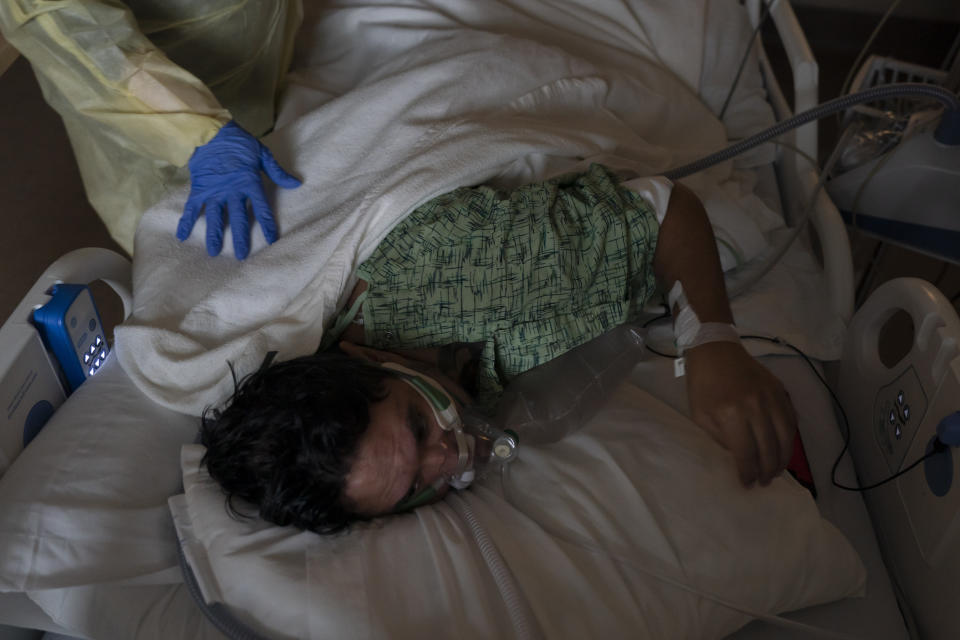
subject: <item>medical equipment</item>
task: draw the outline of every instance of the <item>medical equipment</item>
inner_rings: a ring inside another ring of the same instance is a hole
[[[25,296],[0,331],[0,344],[4,345],[0,358],[0,401],[4,410],[0,424],[0,471],[4,470],[28,443],[33,440],[66,397],[90,375],[91,362],[83,366],[84,355],[96,360],[90,348],[95,346],[97,355],[107,353],[101,321],[87,287],[79,285],[64,285],[64,279],[87,283],[102,277],[119,295],[127,312],[132,306],[132,295],[129,290],[129,267],[125,260],[114,254],[100,250],[84,249],[65,256],[49,267]],[[50,337],[45,346],[39,324]],[[99,335],[101,344],[95,344]]]
[[[646,582],[626,565],[608,564],[546,532],[558,524],[597,536],[613,536],[630,555],[642,550],[670,568],[683,567],[691,578],[715,581],[704,593],[723,593],[733,605],[751,601],[758,612],[810,607],[787,617],[876,639],[907,637],[861,496],[831,491],[828,468],[843,443],[828,396],[799,361],[778,356],[763,359],[786,383],[801,415],[801,428],[820,493],[816,506],[804,490],[781,478],[769,492],[744,493],[730,479],[723,453],[683,417],[683,385],[670,372],[670,362],[649,358],[636,364],[629,384],[619,387],[588,430],[542,447],[526,446],[510,472],[549,474],[543,488],[525,514],[509,508],[482,482],[453,499],[329,540],[248,521],[230,521],[191,444],[197,422],[149,400],[131,380],[135,356],[129,368],[114,357],[74,394],[0,481],[3,556],[2,589],[33,605],[34,619],[3,617],[95,637],[178,637],[213,633],[178,576],[177,537],[205,602],[233,614],[264,636],[361,635],[421,638],[441,627],[485,638],[517,634],[504,593],[483,555],[499,552],[545,635],[563,637],[683,636],[726,635],[750,617],[673,587]],[[771,325],[823,361],[838,357],[831,341],[852,313],[850,250],[836,212],[821,192],[809,217],[823,248],[823,269],[805,244],[796,243],[759,285],[734,302],[734,314],[747,330]],[[602,44],[584,54],[596,65],[562,59],[575,77],[534,74],[509,105],[508,135],[515,139],[556,117],[574,131],[605,115],[604,98],[630,90],[606,74],[633,46],[626,29],[601,40],[618,42],[607,59]],[[397,39],[381,37],[391,21],[367,14],[376,7],[364,2],[363,14],[332,14],[356,29],[324,29],[325,42],[345,53],[333,39],[346,30],[358,42],[373,24],[379,46],[443,33],[443,44],[475,43],[485,25],[470,25],[476,11],[456,15],[471,27],[448,37],[459,24],[417,32],[407,13]],[[790,220],[817,179],[784,154],[746,167],[761,197],[783,203]],[[512,75],[578,41],[567,37],[553,49],[523,47],[565,25],[522,31],[524,18],[491,2],[495,52],[508,51],[519,42],[526,55],[510,59]],[[813,65],[785,1],[769,9],[780,29],[791,24],[799,112],[816,86],[807,73]],[[442,166],[453,173],[476,156],[455,143],[470,133],[470,124],[461,119],[414,133],[418,151],[445,130],[458,160]],[[244,263],[209,266],[233,285],[252,272],[298,236],[284,233],[280,241]],[[266,286],[252,304],[235,304],[230,319],[237,324],[283,296]],[[137,290],[147,306],[156,299],[171,309],[188,291],[150,290],[153,273],[146,261],[147,286]],[[698,83],[700,64],[686,69],[661,48],[659,54],[692,81],[670,101],[671,114]],[[408,55],[387,50],[380,76],[366,79],[364,88],[394,76]],[[648,29],[690,46],[675,30],[691,23],[700,34],[704,23],[691,20],[689,7],[682,7],[674,29]],[[215,294],[181,324],[186,329],[215,320]],[[784,637],[788,631],[754,623],[733,637]],[[345,127],[353,120],[340,104],[362,111],[348,93],[328,103]],[[258,364],[275,327],[267,326],[250,345]],[[788,107],[768,75],[769,98],[782,120]],[[340,148],[347,153],[367,129],[349,128]],[[486,529],[488,544],[477,549],[470,521]],[[743,92],[733,96],[727,115],[744,114]],[[187,358],[191,345],[184,341],[168,345],[173,356]],[[123,491],[83,501],[80,491],[111,491],[119,483]],[[842,482],[856,482],[848,458],[837,471]],[[832,602],[853,592],[866,579],[866,598]],[[567,152],[568,134],[559,149],[531,143],[524,150]],[[146,330],[141,307],[125,329]],[[365,154],[349,175],[376,162],[376,154]],[[323,128],[303,121],[294,127],[300,135]],[[390,184],[389,174],[376,174],[378,194]],[[295,261],[303,265],[313,247],[305,242]],[[473,519],[458,515],[460,501],[469,502]],[[216,334],[198,341],[204,349],[216,349]],[[400,124],[374,128],[378,141]],[[68,519],[83,516],[81,540]],[[823,324],[803,324],[809,307]],[[205,254],[202,244],[176,253],[188,262],[193,248]],[[575,26],[579,33],[591,24],[589,11]],[[165,463],[182,451],[182,469]],[[596,8],[596,3],[568,4],[569,10]],[[316,201],[336,197],[341,189],[328,189]],[[628,15],[601,24],[630,25]],[[308,89],[330,96],[330,83]],[[364,217],[349,221],[365,235]],[[549,103],[556,95],[573,95],[575,100]],[[809,132],[796,131],[810,153]],[[716,109],[730,87],[724,78]],[[548,159],[524,156],[529,167]],[[718,61],[705,44],[704,61]],[[828,519],[857,549],[851,551]],[[470,49],[485,63],[483,46]],[[449,61],[446,49],[431,64]],[[119,339],[115,354],[131,346]],[[552,10],[544,20],[565,19]],[[558,501],[556,486],[570,490]],[[704,68],[704,83],[717,77]],[[499,85],[483,84],[483,96]],[[438,611],[438,599],[454,605]],[[374,213],[386,216],[388,201]],[[168,524],[173,511],[177,536]]]
[[[676,179],[702,171],[718,163],[734,157],[806,123],[822,118],[856,105],[898,97],[925,97],[939,100],[945,108],[933,131],[928,133],[938,148],[934,149],[927,144],[927,156],[940,157],[949,175],[951,166],[960,164],[960,99],[952,92],[942,88],[921,83],[903,83],[877,87],[839,97],[797,114],[769,128],[710,155],[666,172],[667,178]],[[805,229],[809,214],[843,150],[839,145],[834,149],[817,178],[811,193],[805,196],[806,204],[791,233],[769,249],[763,260],[727,275],[729,296],[733,299],[759,281],[786,253],[789,248]],[[942,180],[939,172],[927,172],[922,172],[933,180],[935,189],[923,196],[932,196],[938,207],[949,207],[959,182],[948,177]],[[944,251],[953,251],[952,236],[930,239],[930,234],[920,226],[920,235],[926,237],[930,243]],[[901,150],[897,146],[889,155],[875,162],[867,173],[867,178],[857,184],[861,188],[874,173]],[[903,194],[903,189],[897,189],[896,197],[888,200],[898,202],[898,212],[913,211],[911,199]],[[920,187],[930,187],[928,180]]]
[[[96,374],[110,353],[101,319],[89,288],[85,285],[61,283],[50,290],[51,300],[33,312],[33,317],[48,349],[53,352],[65,377],[69,391],[73,391],[88,378]]]
[[[443,444],[456,452],[457,460],[454,469],[445,469],[435,482],[427,486],[414,489],[412,494],[397,505],[397,512],[407,511],[432,501],[445,483],[458,490],[467,489],[476,477],[485,473],[491,465],[500,468],[512,462],[517,456],[518,439],[516,434],[500,431],[478,416],[462,417],[453,398],[439,383],[423,373],[417,372],[394,362],[388,362],[381,365],[399,373],[403,381],[411,386],[430,405],[439,426],[447,437],[448,433],[452,438],[445,438]]]
[[[727,323],[710,322],[701,324],[698,317],[689,304],[679,279],[671,288],[667,297],[667,307],[674,316],[674,330],[678,355],[682,356],[685,350],[704,344],[718,341],[739,343],[740,339],[735,327],[731,324]]]
[[[960,148],[947,143],[936,133],[948,122],[945,115],[939,128],[935,123],[936,115],[925,101],[907,99],[888,99],[876,105],[863,105],[847,111],[844,120],[845,129],[837,146],[842,150],[840,166],[825,186],[847,222],[873,236],[952,263],[960,261],[960,233],[955,204],[960,196]],[[853,81],[853,90],[883,86],[903,80],[937,86],[947,81],[948,72],[875,56],[868,59]],[[960,57],[953,64],[960,71]]]

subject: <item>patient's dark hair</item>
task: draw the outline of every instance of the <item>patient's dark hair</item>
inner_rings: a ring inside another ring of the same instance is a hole
[[[203,413],[200,442],[208,449],[202,462],[227,495],[228,508],[234,516],[242,515],[233,501],[239,499],[258,505],[261,518],[279,525],[290,525],[319,533],[334,533],[365,517],[350,509],[343,496],[345,481],[360,439],[369,424],[370,405],[386,397],[385,380],[395,375],[392,371],[339,353],[325,352],[267,366],[235,383],[235,392],[223,409],[208,409]]]

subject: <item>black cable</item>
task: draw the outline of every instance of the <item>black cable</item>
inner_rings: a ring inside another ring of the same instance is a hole
[[[681,356],[676,355],[666,354],[654,349],[648,345],[645,345],[648,350],[657,355],[665,358],[672,359],[677,359]]]
[[[729,105],[735,90],[757,38],[759,32],[770,15],[770,8],[766,0],[762,0],[762,11],[757,24],[749,40],[747,49],[745,51],[734,79],[724,102],[718,116],[718,120],[722,120]]]
[[[648,342],[644,340],[644,345],[648,350],[657,355],[665,358],[674,359],[678,359],[680,356],[667,354],[661,352],[649,346]],[[669,318],[671,314],[668,310],[667,312],[648,320],[641,327],[645,329],[651,324],[662,319]]]
[[[643,323],[642,328],[647,328],[651,324],[657,321],[670,317],[670,312],[666,311],[660,315],[652,318]]]
[[[741,339],[748,339],[765,341],[789,348],[799,355],[807,364],[830,395],[842,418],[844,426],[844,446],[835,461],[831,470],[831,480],[834,486],[844,490],[858,492],[870,490],[883,485],[903,475],[934,455],[935,455],[949,448],[939,441],[935,442],[933,451],[917,460],[908,467],[881,481],[864,487],[850,487],[839,483],[836,479],[836,472],[840,462],[849,447],[851,429],[848,417],[838,397],[807,355],[798,348],[782,339],[755,335],[740,335]],[[680,356],[663,353],[645,344],[646,348],[658,356],[671,359],[676,359]],[[645,328],[656,321],[669,317],[669,312],[649,320],[642,325]],[[956,298],[960,299],[960,293]]]
[[[741,339],[751,339],[765,341],[787,347],[801,356],[829,393],[840,413],[843,420],[845,429],[844,438],[844,446],[837,458],[831,470],[831,480],[834,486],[844,490],[859,492],[870,490],[883,485],[897,478],[911,470],[927,459],[949,448],[938,440],[935,443],[933,451],[917,460],[908,467],[881,481],[864,487],[849,487],[836,482],[836,471],[844,455],[849,447],[850,435],[850,424],[847,416],[837,396],[806,354],[791,344],[779,338],[773,338],[765,336],[743,335]]]

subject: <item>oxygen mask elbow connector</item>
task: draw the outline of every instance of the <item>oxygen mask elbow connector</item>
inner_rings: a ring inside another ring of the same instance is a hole
[[[483,478],[492,473],[498,473],[505,466],[515,460],[518,454],[519,437],[514,431],[498,429],[486,419],[476,414],[467,412],[463,418],[463,426],[470,454],[470,463],[467,469],[449,481],[450,486],[457,489],[463,489],[469,486],[474,480]]]

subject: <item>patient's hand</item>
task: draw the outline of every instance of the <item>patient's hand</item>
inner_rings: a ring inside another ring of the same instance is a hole
[[[771,372],[753,358],[739,343],[714,342],[690,349],[686,353],[687,386],[692,419],[734,455],[741,480],[748,487],[758,480],[764,486],[786,468],[791,456],[797,421],[795,410],[783,385]]]

